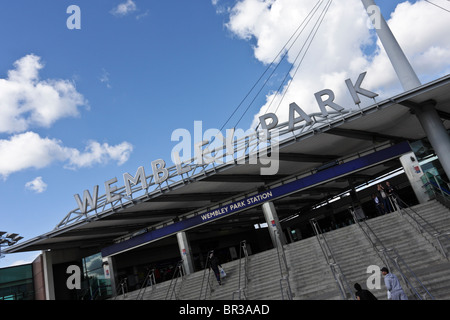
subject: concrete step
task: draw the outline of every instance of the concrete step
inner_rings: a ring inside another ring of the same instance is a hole
[[[386,247],[395,249],[426,288],[438,299],[450,299],[450,261],[442,257],[431,240],[417,231],[408,219],[396,212],[366,221]],[[326,261],[318,241],[314,236],[283,246],[289,269],[289,282],[295,300],[341,300],[342,298],[332,272]],[[366,269],[373,264],[382,268],[383,262],[358,226],[355,224],[323,233],[352,291],[356,281],[364,287],[370,275]],[[282,300],[280,284],[281,273],[276,248],[251,255],[248,261],[249,281],[245,293],[248,300]],[[234,292],[236,299],[239,286],[239,261],[233,261],[222,265],[227,273],[227,277],[222,280],[223,285],[219,286],[214,276],[210,275],[212,291],[207,294],[206,299],[219,300],[232,300]],[[450,211],[435,200],[411,208],[438,230],[450,230]],[[205,272],[201,270],[186,276],[178,282],[175,290],[177,299],[194,300],[205,299],[199,295]],[[154,290],[148,288],[143,299],[160,300],[166,299],[170,281],[157,284]],[[379,299],[386,300],[386,289],[381,278],[381,288],[370,290]],[[137,299],[138,291],[130,292],[124,297],[119,295],[116,299]],[[414,285],[419,286],[410,271],[404,272]],[[411,299],[416,298],[408,292]],[[243,277],[240,284],[243,288]],[[446,246],[450,249],[450,241]]]

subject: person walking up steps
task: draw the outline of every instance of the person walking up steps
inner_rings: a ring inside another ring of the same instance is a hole
[[[209,268],[213,270],[214,273],[219,284],[220,285],[222,284],[221,281],[219,266],[222,268],[217,258],[214,254],[214,250],[209,253],[208,266]]]
[[[386,279],[384,279],[386,287],[388,291],[388,295],[390,296],[389,300],[408,300],[407,296],[403,290],[398,279],[394,274],[388,272],[390,271],[385,267],[384,267],[380,270],[385,278]]]

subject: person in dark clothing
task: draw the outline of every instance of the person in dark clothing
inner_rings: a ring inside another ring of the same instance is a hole
[[[391,202],[393,207],[393,209],[397,210],[398,208],[403,208],[402,203],[399,197],[397,192],[397,188],[394,186],[390,185],[389,181],[386,181],[386,191]]]
[[[357,300],[378,300],[370,291],[363,289],[362,288],[360,284],[356,283],[355,283],[354,287],[356,290],[355,297],[356,295]]]
[[[378,214],[380,216],[385,214],[385,212],[384,207],[377,194],[373,194],[372,197],[373,200]]]
[[[393,211],[392,206],[391,206],[387,192],[386,192],[384,187],[380,184],[378,184],[377,189],[378,189],[378,193],[383,204],[385,212],[388,213],[394,212]]]
[[[213,270],[214,273],[219,284],[220,285],[222,284],[221,281],[220,275],[219,266],[222,267],[219,262],[213,251],[212,250],[209,254],[208,265],[209,268]]]

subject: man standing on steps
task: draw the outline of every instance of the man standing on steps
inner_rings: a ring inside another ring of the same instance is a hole
[[[388,296],[390,293],[390,300],[408,300],[407,296],[403,290],[397,277],[393,274],[389,273],[389,271],[386,267],[382,267],[381,271],[384,277],[385,284],[388,290]]]

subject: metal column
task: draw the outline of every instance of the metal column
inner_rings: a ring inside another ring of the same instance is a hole
[[[430,199],[428,194],[424,191],[427,191],[423,187],[423,183],[421,179],[423,173],[421,169],[418,161],[414,153],[415,152],[411,152],[401,156],[399,159],[402,165],[406,175],[417,198],[420,203],[425,203]]]
[[[183,262],[184,271],[186,275],[188,275],[195,271],[194,270],[193,259],[189,243],[185,232],[181,232],[177,232],[177,239],[181,257]]]
[[[279,223],[279,221],[278,216],[273,203],[271,202],[267,202],[262,205],[262,208],[266,222],[267,222],[268,226],[269,233],[272,240],[272,242],[275,248],[277,247],[277,230],[280,237],[280,241],[282,245],[286,245],[286,240],[284,236],[284,234]]]
[[[43,269],[45,285],[45,294],[46,300],[55,300],[55,288],[54,284],[53,265],[52,252],[50,251],[42,251],[43,265]]]
[[[381,14],[375,18],[380,20],[373,21],[377,34],[381,41],[399,79],[404,90],[408,91],[420,86],[421,85],[420,81],[399,44],[396,39],[384,18]],[[363,5],[368,13],[372,11],[375,8],[380,8],[376,5],[374,0],[362,0]]]
[[[441,120],[433,104],[431,103],[423,103],[419,105],[414,108],[416,115],[420,122],[423,128],[427,135],[427,137],[435,152],[448,178],[450,179],[450,137]]]
[[[400,81],[402,86],[405,91],[413,90],[421,85],[420,81],[396,39],[382,15],[378,15],[379,21],[373,21],[377,33]],[[450,138],[434,106],[430,103],[411,107],[415,113],[422,126],[444,169],[448,177],[450,177]],[[368,13],[376,7],[375,0],[361,0]]]
[[[110,279],[110,283],[113,295],[117,293],[116,291],[118,283],[117,282],[116,274],[115,269],[115,261],[114,257],[110,256],[108,257],[104,257],[102,258],[102,262],[104,273],[105,280],[106,279]]]

